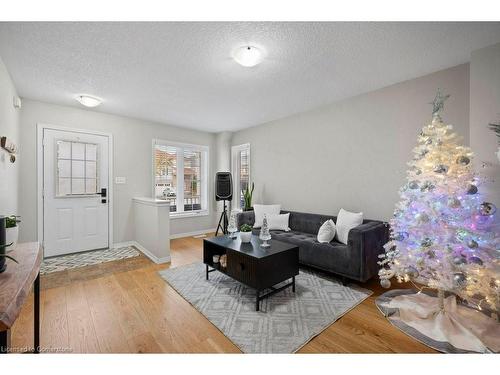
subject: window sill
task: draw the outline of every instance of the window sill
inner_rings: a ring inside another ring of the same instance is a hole
[[[189,212],[185,212],[179,213],[171,212],[170,214],[170,218],[171,220],[175,219],[188,218],[199,217],[208,216],[209,214],[208,210],[202,210],[204,211]]]

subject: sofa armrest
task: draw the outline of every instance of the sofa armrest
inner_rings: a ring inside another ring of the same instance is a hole
[[[360,267],[360,274],[359,280],[363,282],[367,281],[378,273],[379,266],[377,263],[379,260],[378,255],[384,252],[383,245],[389,241],[389,225],[386,223],[377,221],[373,221],[358,226],[350,230],[348,237],[348,245],[354,256],[359,257]]]
[[[252,226],[252,228],[255,222],[255,218],[254,211],[245,211],[237,214],[237,225],[238,229],[238,231],[242,224],[248,224]]]

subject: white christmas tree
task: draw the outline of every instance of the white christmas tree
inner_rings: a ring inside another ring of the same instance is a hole
[[[392,276],[399,282],[413,282],[439,291],[440,305],[442,310],[444,291],[452,292],[480,309],[485,307],[498,312],[499,308],[500,272],[500,247],[499,220],[495,216],[496,208],[492,203],[484,202],[479,191],[482,183],[473,171],[471,149],[460,144],[460,137],[452,131],[452,126],[444,124],[440,115],[447,97],[439,92],[433,102],[433,115],[431,123],[423,128],[414,151],[414,158],[408,163],[407,182],[400,190],[400,201],[396,206],[391,224],[391,239],[385,246],[386,251],[379,263],[382,267],[379,273],[382,287],[390,288]]]

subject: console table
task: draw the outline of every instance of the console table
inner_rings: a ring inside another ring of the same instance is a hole
[[[10,342],[10,331],[20,312],[33,285],[34,291],[34,352],[39,353],[39,328],[40,306],[40,267],[42,260],[42,249],[38,242],[22,243],[16,244],[14,250],[8,254],[17,260],[19,264],[7,259],[8,265],[6,271],[0,274],[0,353],[5,353],[9,352]]]

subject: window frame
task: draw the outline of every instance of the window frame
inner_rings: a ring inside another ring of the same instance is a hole
[[[233,194],[232,207],[235,209],[242,210],[240,199],[240,186],[241,188],[240,179],[240,168],[239,159],[241,151],[248,151],[248,177],[249,185],[251,182],[251,150],[250,143],[247,143],[239,145],[235,145],[231,147],[231,169],[233,180]]]
[[[156,157],[155,148],[157,145],[169,147],[173,147],[177,149],[177,182],[176,192],[177,210],[179,207],[179,202],[182,202],[182,211],[170,212],[170,219],[178,218],[200,216],[205,216],[209,215],[209,204],[208,195],[209,191],[208,187],[209,177],[209,163],[210,157],[209,150],[209,146],[205,145],[181,143],[159,139],[153,139],[152,144],[152,197],[156,200],[156,193],[155,189],[156,183]],[[201,176],[201,209],[193,211],[184,211],[184,150],[189,150],[199,152],[201,152],[200,170]],[[179,157],[179,150],[181,150],[182,157]]]

